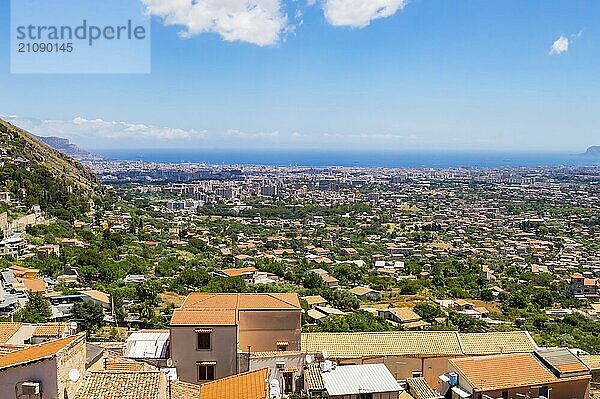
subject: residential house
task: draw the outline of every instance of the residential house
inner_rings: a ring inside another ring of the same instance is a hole
[[[334,277],[329,275],[329,274],[330,273],[325,270],[319,268],[310,270],[308,271],[319,275],[325,284],[330,288],[334,289],[339,287],[339,280],[338,280]]]
[[[90,289],[91,290],[83,290],[79,293],[83,295],[83,300],[93,302],[101,305],[105,311],[110,312],[111,310],[111,300],[110,295],[104,292],[98,290],[94,290]]]
[[[358,286],[348,290],[352,293],[357,296],[360,300],[365,301],[379,301],[381,298],[381,293],[378,291],[368,287]]]
[[[319,295],[314,295],[310,296],[306,296],[301,298],[303,300],[307,302],[309,308],[311,309],[315,307],[316,306],[326,306],[328,305],[328,301],[321,296]]]
[[[36,249],[37,257],[41,259],[45,259],[53,256],[58,257],[60,256],[60,246],[56,244],[46,244],[42,246],[40,246]]]
[[[38,398],[51,399],[62,399],[75,398],[81,381],[80,376],[84,374],[86,357],[85,334],[80,334],[31,346],[0,356],[0,387],[2,387],[1,398],[6,399]]]
[[[273,351],[300,351],[301,306],[297,294],[280,293],[266,294],[222,294],[192,293],[186,299],[182,306],[174,311],[170,324],[171,356],[181,380],[192,383],[201,383],[235,374],[243,370],[239,360],[238,353]]]
[[[415,313],[412,309],[408,308],[389,308],[387,309],[381,309],[377,310],[378,316],[383,318],[389,321],[393,324],[402,326],[406,330],[419,330],[430,325],[428,322],[423,321],[419,315]]]
[[[581,273],[576,273],[571,276],[570,281],[565,282],[565,295],[569,297],[574,297],[580,299],[598,299],[600,296],[599,284],[597,279],[584,277]]]
[[[76,399],[86,399],[97,398],[106,399],[121,398],[150,399],[169,399],[169,389],[166,374],[158,370],[141,371],[117,370],[98,370],[96,371],[88,371],[82,379],[81,386],[77,393]],[[172,382],[171,391],[171,395],[175,392],[176,386],[180,386],[178,382]],[[183,396],[170,396],[173,397],[181,397]]]
[[[447,372],[447,360],[453,358],[471,356],[480,356],[505,353],[531,353],[539,348],[527,332],[462,333],[451,331],[396,331],[392,332],[330,333],[302,333],[302,349],[304,353],[319,355],[325,350],[329,359],[341,365],[356,364],[369,364],[384,363],[397,380],[409,378],[424,377],[431,386],[437,386],[439,376]]]
[[[589,393],[591,376],[588,368],[574,355],[567,349],[553,349],[532,353],[521,353],[453,359],[449,360],[449,374],[441,377],[441,382],[438,391],[444,395],[450,390],[453,398],[471,398],[475,399],[490,398],[517,399],[524,398],[585,399],[589,398]]]
[[[36,344],[55,339],[64,338],[70,336],[73,332],[68,323],[42,323],[36,324],[13,322],[0,322],[0,344],[17,345],[19,346],[27,344]]]

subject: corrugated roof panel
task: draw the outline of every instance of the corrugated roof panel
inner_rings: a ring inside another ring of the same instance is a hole
[[[400,386],[384,364],[371,364],[367,365],[357,365],[339,366],[330,371],[322,373],[322,377],[326,390],[330,396],[345,395],[357,395],[363,393],[390,392],[398,392],[402,390]]]

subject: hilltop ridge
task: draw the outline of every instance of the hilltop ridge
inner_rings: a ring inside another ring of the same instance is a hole
[[[33,136],[38,140],[44,143],[66,155],[78,161],[82,162],[99,160],[104,159],[100,156],[92,153],[81,148],[75,144],[70,142],[70,140],[65,138],[53,136]]]
[[[60,179],[73,188],[89,191],[94,191],[100,187],[98,180],[94,173],[90,168],[38,139],[33,135],[20,128],[0,119],[0,146],[2,158],[9,157],[13,159],[21,159],[39,164],[46,168],[55,178]]]
[[[600,146],[591,146],[587,148],[587,150],[581,155],[592,156],[600,156]]]

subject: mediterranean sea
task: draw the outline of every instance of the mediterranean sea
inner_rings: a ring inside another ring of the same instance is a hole
[[[141,150],[95,150],[94,152],[109,159],[118,160],[138,160],[165,163],[204,163],[214,165],[252,165],[326,167],[332,166],[384,168],[456,168],[460,167],[475,168],[565,166],[585,166],[600,165],[600,158],[571,153],[529,152],[424,151],[327,151],[309,150],[295,151],[283,150],[279,151],[271,150],[155,150],[145,149]]]

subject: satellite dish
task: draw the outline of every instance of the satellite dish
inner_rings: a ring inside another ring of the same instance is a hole
[[[166,364],[168,367],[172,367],[173,365],[173,361],[170,357],[169,360],[168,358]]]
[[[327,352],[328,351],[324,350],[323,349],[322,354],[323,359],[327,359]]]
[[[311,364],[313,360],[311,355],[309,354],[308,353],[305,357],[305,359],[306,363],[310,365]]]
[[[80,376],[80,372],[76,369],[71,369],[69,372],[69,378],[72,382],[76,382],[79,380]]]

